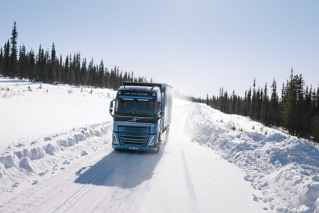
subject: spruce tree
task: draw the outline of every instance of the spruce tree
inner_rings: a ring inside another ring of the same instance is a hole
[[[297,89],[296,82],[297,84],[296,78],[293,77],[293,69],[291,72],[290,80],[287,84],[285,89],[285,93],[283,97],[282,104],[282,116],[283,126],[287,129],[289,133],[293,135],[297,135],[297,131],[296,133],[297,127],[296,117],[297,101]]]
[[[252,103],[251,96],[251,92],[252,94],[251,88],[250,88],[247,95],[247,102],[246,106],[247,116],[251,117],[250,116],[250,114],[251,104],[252,106],[251,101]]]
[[[63,63],[62,56],[60,53],[59,63],[57,64],[56,75],[56,79],[57,83],[60,83],[62,81],[61,78]]]
[[[68,84],[69,82],[69,56],[67,55],[65,59],[64,68],[64,73],[63,75],[64,83]]]
[[[41,81],[41,77],[42,75],[41,71],[42,57],[42,49],[40,44],[37,55],[36,56],[36,70],[35,81],[37,82]]]
[[[105,87],[104,76],[104,65],[103,60],[101,60],[99,68],[99,76],[98,80],[99,78],[99,83],[98,87],[104,88]]]
[[[30,82],[33,82],[35,79],[35,58],[33,50],[31,50],[28,55],[28,65],[27,70],[28,68],[28,77]]]
[[[81,79],[82,85],[88,85],[88,76],[89,78],[87,70],[87,65],[86,58],[84,58],[82,62],[81,71]]]
[[[105,68],[105,73],[106,73],[105,78],[106,80],[105,79],[106,88],[111,88],[110,79],[111,75],[107,68]]]
[[[270,102],[269,107],[269,112],[268,121],[270,125],[278,125],[277,123],[277,119],[278,113],[277,115],[278,105],[278,101],[277,88],[275,78],[271,86],[272,90]]]
[[[44,53],[42,49],[43,58],[42,65],[43,72],[42,74],[43,82],[49,82],[49,71],[51,66],[50,65],[50,59],[49,50],[46,50]]]
[[[74,66],[75,73],[76,83],[74,84],[78,85],[76,86],[81,85],[81,60],[80,53],[78,52],[75,57]]]
[[[18,65],[19,69],[18,76],[21,80],[24,78],[26,78],[26,73],[27,65],[28,61],[27,63],[26,49],[24,45],[21,47],[20,45],[19,52],[19,62],[18,60],[19,67]]]
[[[91,81],[90,84],[92,86],[94,86],[94,63],[93,58],[92,58],[88,66],[88,72],[90,76]]]
[[[73,58],[73,62],[72,59],[72,55],[70,54],[69,58],[69,62],[68,77],[68,84],[72,85],[75,84],[75,69],[74,71],[75,65],[75,61],[76,59],[74,54]]]
[[[14,22],[14,26],[12,31],[11,43],[11,48],[10,63],[9,70],[10,74],[10,78],[14,78],[15,74],[16,76],[17,68],[17,41],[18,33],[16,29],[16,22]]]
[[[56,71],[57,67],[56,60],[56,54],[55,45],[53,42],[52,47],[51,54],[51,58],[50,62],[49,69],[48,79],[50,83],[52,83],[56,82]]]
[[[254,78],[253,91],[251,105],[249,116],[251,119],[255,120],[255,115],[256,99],[256,95],[255,84],[255,80]]]
[[[262,89],[261,91],[259,86],[258,89],[256,93],[255,102],[254,116],[253,116],[254,118],[252,119],[259,121],[260,119],[261,106],[262,98]]]
[[[268,101],[267,88],[267,84],[266,82],[264,92],[262,100],[261,114],[260,118],[261,116],[261,123],[262,123],[266,126],[270,125],[269,124],[268,119],[269,121],[269,115],[268,111],[269,111]]]
[[[247,91],[246,89],[244,98],[243,103],[241,109],[242,110],[241,113],[243,116],[247,116],[247,101],[248,103],[247,95]]]
[[[4,70],[4,76],[7,77],[9,76],[10,59],[10,44],[8,39],[8,42],[5,44],[4,49],[4,66],[3,64]]]

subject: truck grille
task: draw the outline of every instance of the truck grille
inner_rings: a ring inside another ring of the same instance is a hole
[[[148,127],[141,127],[123,126],[119,126],[119,131],[120,141],[122,145],[129,146],[145,146],[148,140],[150,132],[150,128]]]

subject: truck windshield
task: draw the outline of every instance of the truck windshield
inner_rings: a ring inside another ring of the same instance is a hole
[[[133,99],[119,98],[117,99],[116,100],[115,109],[115,113],[119,114],[128,115],[138,115],[143,116],[143,115],[147,116],[152,115],[156,115],[157,113],[157,106],[158,106],[157,102],[151,100],[139,99]]]

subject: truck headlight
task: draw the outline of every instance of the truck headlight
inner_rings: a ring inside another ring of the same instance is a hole
[[[149,146],[155,146],[157,142],[157,134],[154,134],[151,139],[148,145]]]
[[[116,136],[114,132],[113,133],[112,140],[112,144],[117,145],[118,145],[117,137]]]

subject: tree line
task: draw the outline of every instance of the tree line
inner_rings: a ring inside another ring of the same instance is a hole
[[[117,89],[126,81],[147,82],[146,78],[142,76],[135,77],[133,72],[121,72],[117,66],[109,70],[104,64],[103,59],[99,64],[95,64],[93,58],[88,62],[86,58],[82,59],[81,58],[80,52],[68,55],[63,59],[61,53],[58,58],[54,43],[53,42],[51,52],[49,49],[45,50],[40,45],[38,51],[36,52],[32,49],[28,52],[24,45],[20,46],[18,51],[17,44],[18,33],[16,27],[16,22],[14,22],[14,26],[12,32],[11,37],[0,49],[0,76],[14,78],[27,79],[31,82],[41,82],[55,84],[59,83],[80,86],[88,86]]]
[[[290,77],[286,84],[283,83],[280,98],[278,95],[276,79],[274,79],[271,86],[271,94],[269,98],[268,93],[267,82],[264,88],[256,87],[256,80],[254,79],[253,87],[245,91],[244,97],[237,96],[234,91],[230,94],[222,88],[220,88],[219,95],[210,97],[207,94],[207,98],[196,102],[204,102],[211,107],[228,114],[236,114],[244,116],[248,116],[253,120],[258,121],[267,126],[273,126],[282,127],[287,130],[290,135],[307,138],[319,143],[319,88],[306,87],[302,75],[294,75],[292,68]]]

